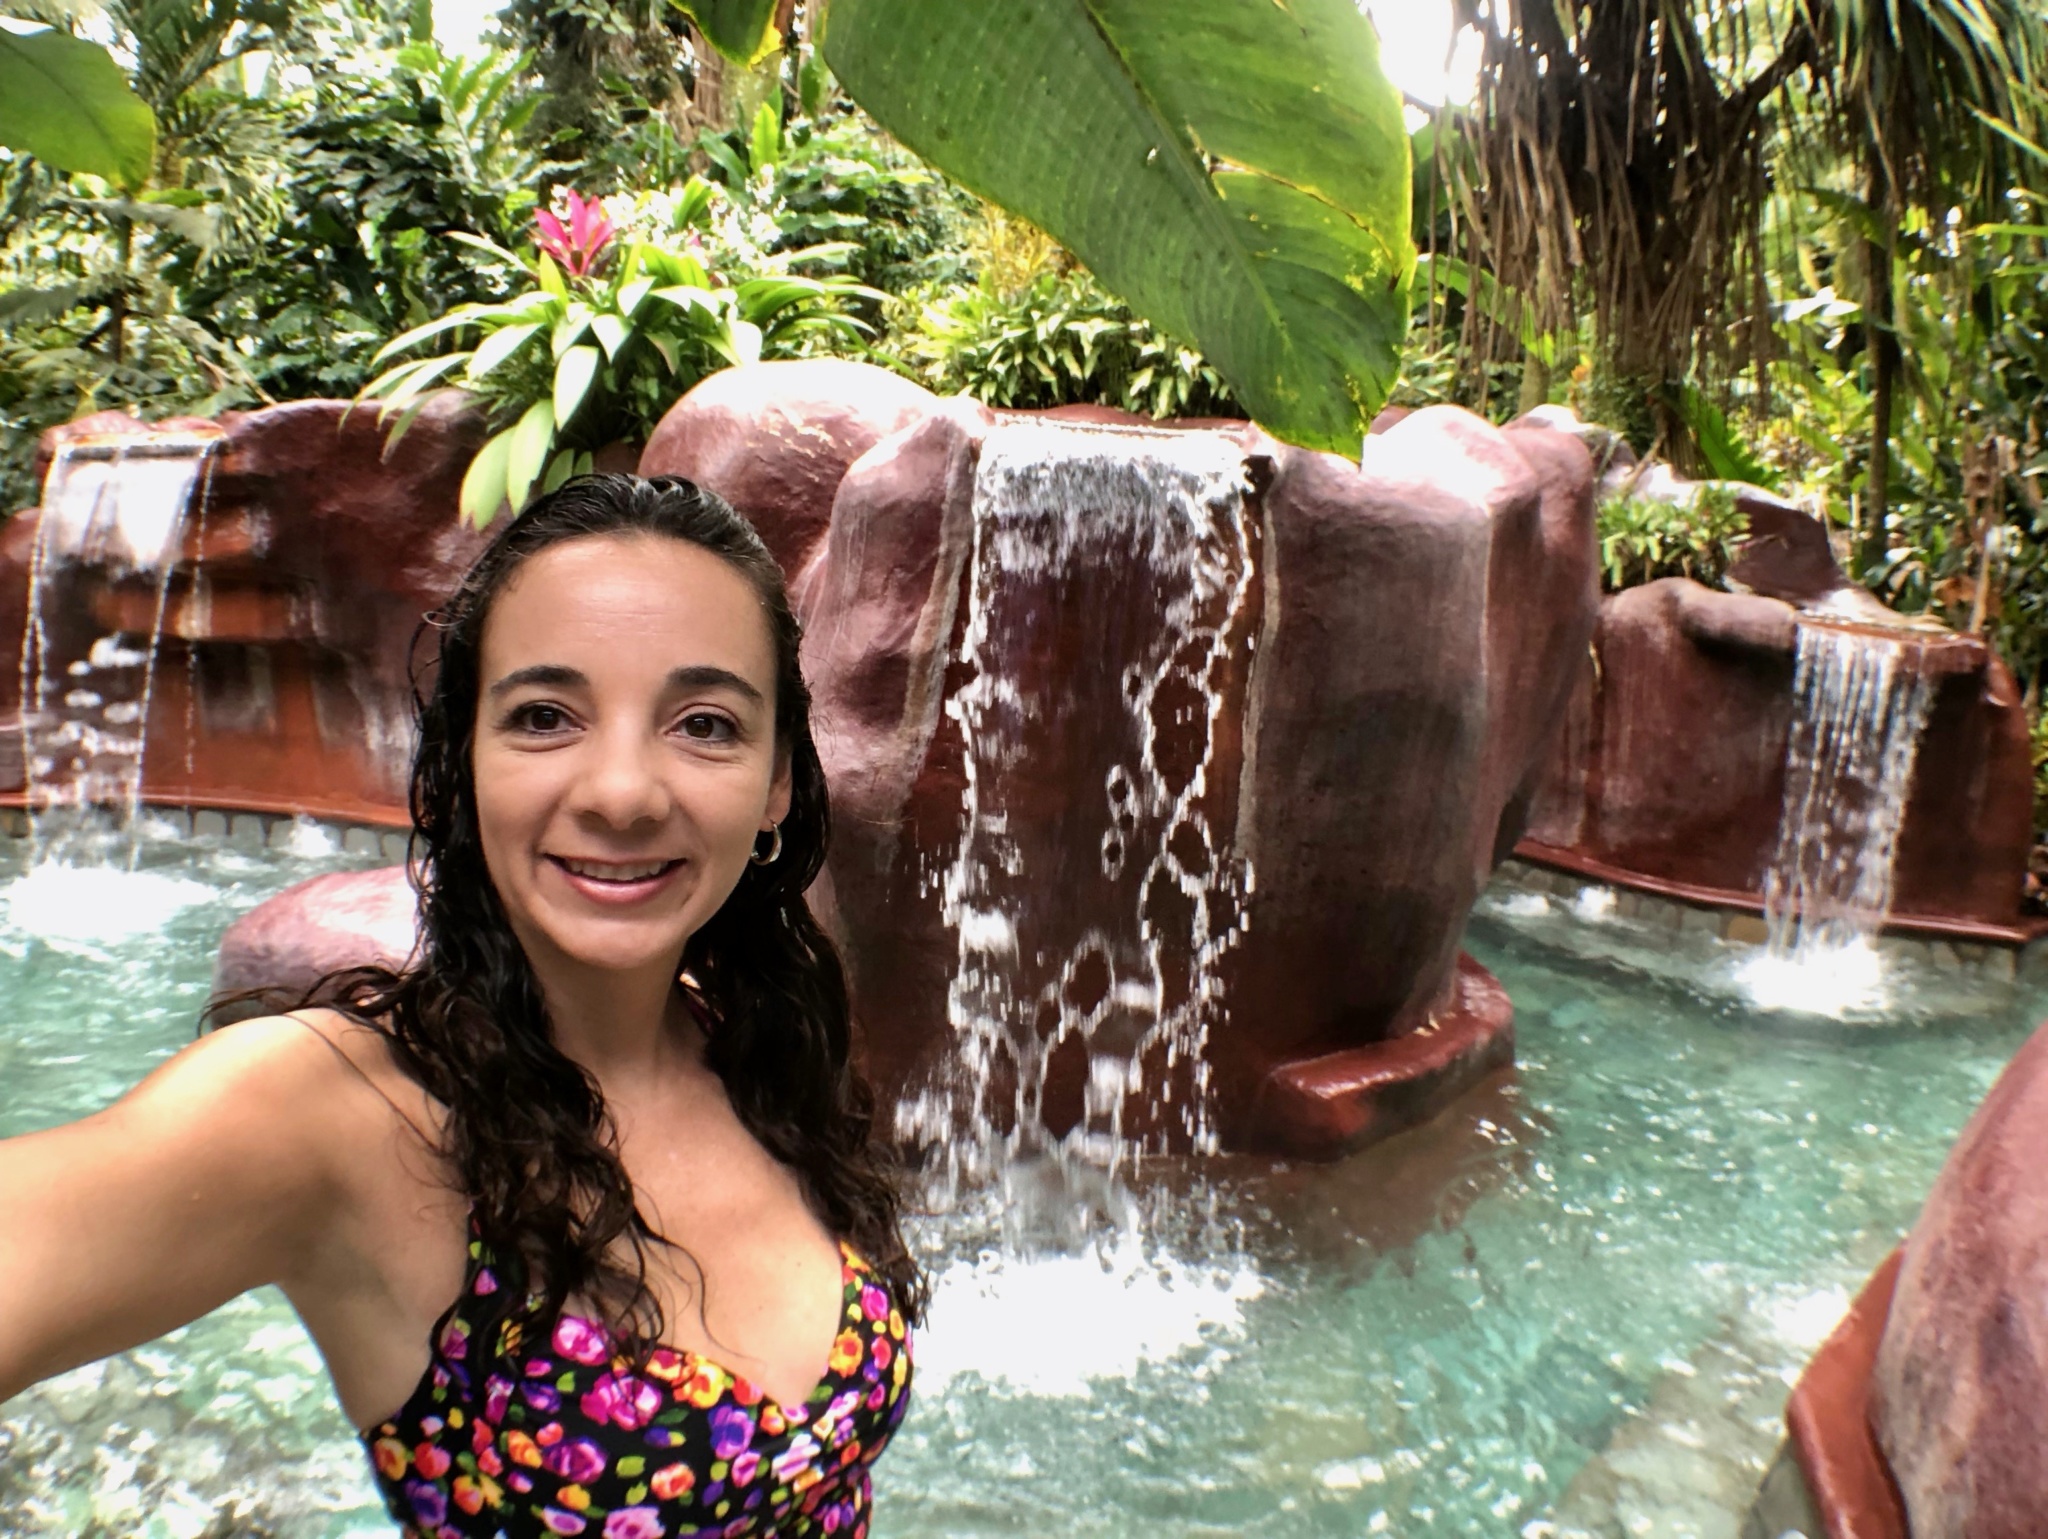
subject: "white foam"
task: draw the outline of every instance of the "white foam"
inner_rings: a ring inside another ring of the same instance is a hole
[[[294,818],[285,847],[286,852],[298,858],[317,859],[332,856],[340,851],[340,843],[332,831],[309,817],[301,815]]]
[[[1089,1397],[1099,1382],[1132,1379],[1143,1364],[1165,1362],[1244,1332],[1243,1305],[1263,1293],[1263,1282],[1251,1268],[1201,1268],[1175,1260],[1147,1259],[1135,1240],[1127,1239],[1111,1251],[1029,1257],[1002,1255],[952,1263],[937,1277],[927,1323],[918,1336],[919,1392],[936,1396],[955,1378],[968,1373],[1013,1392],[1051,1398]]]
[[[44,862],[21,877],[0,885],[0,923],[15,933],[59,945],[90,945],[117,942],[160,930],[180,913],[215,896],[213,888],[197,881],[151,872],[134,872],[111,867],[73,867]]]
[[[1736,979],[1752,1003],[1765,1010],[1794,1012],[1837,1019],[1883,1007],[1889,997],[1886,962],[1871,939],[1863,939],[1825,947],[1808,945],[1787,953],[1764,948],[1737,965]]]

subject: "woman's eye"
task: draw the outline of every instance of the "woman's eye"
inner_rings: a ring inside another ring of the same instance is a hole
[[[545,733],[556,732],[569,725],[569,716],[560,708],[543,702],[522,707],[513,713],[513,725],[521,730]]]
[[[679,724],[682,734],[693,740],[703,742],[729,742],[735,735],[734,726],[728,718],[712,713],[699,712],[686,715]]]

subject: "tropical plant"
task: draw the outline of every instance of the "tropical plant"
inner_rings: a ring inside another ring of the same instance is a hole
[[[157,125],[149,106],[132,90],[122,70],[103,46],[46,25],[37,31],[0,28],[0,147],[30,155],[56,170],[94,175],[130,191],[147,182],[155,157]]]
[[[934,391],[967,394],[997,407],[1032,410],[1073,403],[1103,404],[1154,417],[1242,415],[1220,375],[1198,353],[1163,335],[1081,272],[1050,271],[1010,294],[989,283],[951,289],[917,307],[915,325],[892,338],[898,353]]]
[[[1379,70],[1377,38],[1353,0],[1291,0],[1286,6],[1198,0],[1171,7],[1131,0],[834,0],[819,20],[824,56],[851,96],[897,137],[972,190],[1046,229],[1149,321],[1200,349],[1245,407],[1280,437],[1355,455],[1372,415],[1394,384],[1409,311],[1411,177],[1401,98]]]
[[[370,358],[385,339],[459,304],[497,300],[510,291],[503,268],[477,251],[442,238],[455,230],[477,232],[498,243],[517,240],[534,207],[536,183],[558,168],[525,142],[524,131],[539,99],[528,86],[526,57],[500,54],[450,59],[428,38],[355,44],[319,73],[287,138],[290,170],[281,183],[287,209],[274,235],[260,250],[192,274],[185,285],[189,306],[224,331],[249,338],[248,370],[265,392],[274,396],[354,395],[371,374]]]
[[[1773,353],[1764,210],[1786,175],[1818,184],[1820,161],[1846,159],[1870,216],[1870,241],[1855,266],[1880,276],[1889,264],[1890,235],[1912,208],[1939,224],[1958,206],[1971,221],[2002,218],[1977,199],[2004,186],[2035,122],[2047,58],[2039,0],[1455,0],[1460,18],[1485,40],[1480,99],[1474,111],[1446,113],[1443,125],[1473,146],[1470,161],[1446,159],[1465,220],[1466,257],[1538,308],[1541,331],[1560,332],[1589,310],[1596,325],[1595,368],[1616,378],[1617,393],[1651,405],[1641,428],[1683,462],[1697,455],[1679,408],[1681,381],[1707,378],[1718,388]],[[1890,286],[1879,276],[1869,286],[1878,426],[1870,451],[1882,462],[1896,354],[1887,304]],[[1481,313],[1468,317],[1468,348],[1474,359],[1497,357],[1500,342]]]
[[[723,185],[738,211],[763,228],[760,237],[766,250],[784,250],[842,241],[853,244],[845,270],[865,283],[895,293],[928,283],[954,281],[964,276],[963,247],[974,225],[975,201],[890,140],[861,112],[823,109],[784,120],[780,98],[760,105],[746,133],[701,133],[695,146],[708,162],[706,174]]]
[[[1748,525],[1731,488],[1700,483],[1689,497],[1673,500],[1625,495],[1609,499],[1598,507],[1596,528],[1603,587],[1610,592],[1668,577],[1687,577],[1710,585],[1719,584]]]
[[[620,241],[604,210],[570,192],[561,216],[545,210],[536,219],[537,252],[530,260],[471,234],[451,237],[517,270],[531,285],[500,304],[467,304],[391,340],[377,355],[380,362],[437,338],[471,332],[475,346],[400,363],[363,388],[362,398],[378,398],[396,436],[405,432],[429,389],[457,378],[484,396],[499,427],[473,460],[459,498],[462,518],[478,525],[591,467],[594,451],[614,441],[644,437],[678,396],[715,369],[797,351],[816,333],[858,334],[860,324],[844,309],[849,300],[873,294],[847,276],[801,277],[792,268],[841,258],[845,250],[825,245],[768,259],[766,270],[736,278],[712,272],[693,242],[674,250],[647,240]],[[689,185],[675,222],[684,229],[701,218],[718,193],[700,179]]]

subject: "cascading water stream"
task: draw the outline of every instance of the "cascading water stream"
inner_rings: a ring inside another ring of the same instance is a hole
[[[947,1008],[958,1046],[948,1074],[897,1108],[898,1132],[946,1151],[948,1192],[997,1172],[1015,1186],[1051,1168],[1066,1198],[1091,1185],[1100,1196],[1127,1161],[1166,1142],[1156,1129],[1166,1119],[1192,1148],[1213,1149],[1204,1043],[1222,1000],[1217,965],[1239,936],[1252,871],[1229,850],[1231,829],[1219,825],[1216,765],[1225,670],[1242,647],[1254,574],[1243,451],[1223,436],[1031,423],[992,429],[978,463],[960,668],[969,675],[945,706],[962,740],[965,777],[959,839],[949,865],[931,874],[959,951]],[[1075,1078],[1083,1059],[1077,1121],[1055,1133],[1047,1097]],[[1093,805],[1066,805],[1061,787],[1099,785]],[[1130,1107],[1146,1107],[1153,1132],[1126,1132]]]
[[[31,562],[27,623],[21,655],[21,716],[26,801],[32,815],[31,860],[77,866],[134,863],[151,691],[170,578],[189,510],[207,497],[217,435],[128,435],[113,443],[89,441],[61,446],[50,467]],[[151,596],[148,630],[108,621],[92,612],[92,596],[113,594],[116,585]]]
[[[1747,980],[1760,1003],[1833,1015],[1881,1001],[1883,968],[1874,942],[1891,908],[1896,851],[1919,745],[1932,702],[1932,682],[1912,661],[1907,640],[1824,624],[1801,623],[1797,635],[1793,719],[1787,745],[1785,786],[1777,844],[1763,892],[1769,933],[1765,955],[1748,969]]]

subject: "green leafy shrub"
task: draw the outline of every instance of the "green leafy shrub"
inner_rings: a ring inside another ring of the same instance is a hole
[[[846,302],[873,293],[846,276],[805,277],[789,270],[798,263],[832,261],[844,251],[827,245],[770,258],[761,271],[737,277],[713,271],[689,226],[702,218],[718,194],[701,179],[687,187],[674,215],[685,236],[675,249],[647,240],[616,241],[614,227],[599,205],[570,193],[567,225],[545,210],[537,216],[539,250],[531,261],[471,234],[452,237],[518,270],[532,285],[499,304],[465,304],[386,343],[378,362],[445,335],[473,334],[474,346],[401,363],[364,387],[362,396],[380,398],[397,435],[410,424],[429,388],[458,379],[484,396],[498,429],[472,462],[461,493],[461,516],[479,526],[590,467],[593,451],[615,441],[643,439],[675,400],[703,377],[721,368],[797,352],[817,332],[859,333]]]
[[[710,162],[706,174],[725,188],[737,211],[754,224],[753,238],[767,251],[782,251],[838,242],[851,243],[844,270],[862,282],[895,294],[928,283],[957,281],[964,277],[974,200],[902,148],[856,110],[783,121],[777,102],[760,106],[747,132],[701,135],[696,146]]]
[[[1077,403],[1103,404],[1154,417],[1243,415],[1220,376],[1197,352],[1164,335],[1080,271],[1046,272],[1012,294],[988,282],[941,292],[918,307],[911,325],[891,338],[899,363],[941,394],[965,393],[999,408],[1038,409]]]
[[[1737,508],[1735,494],[1727,487],[1704,485],[1688,503],[1629,496],[1610,499],[1597,510],[1597,535],[1603,587],[1611,592],[1668,577],[1687,577],[1711,585],[1719,584],[1732,558],[1734,545],[1746,533],[1746,521]]]

